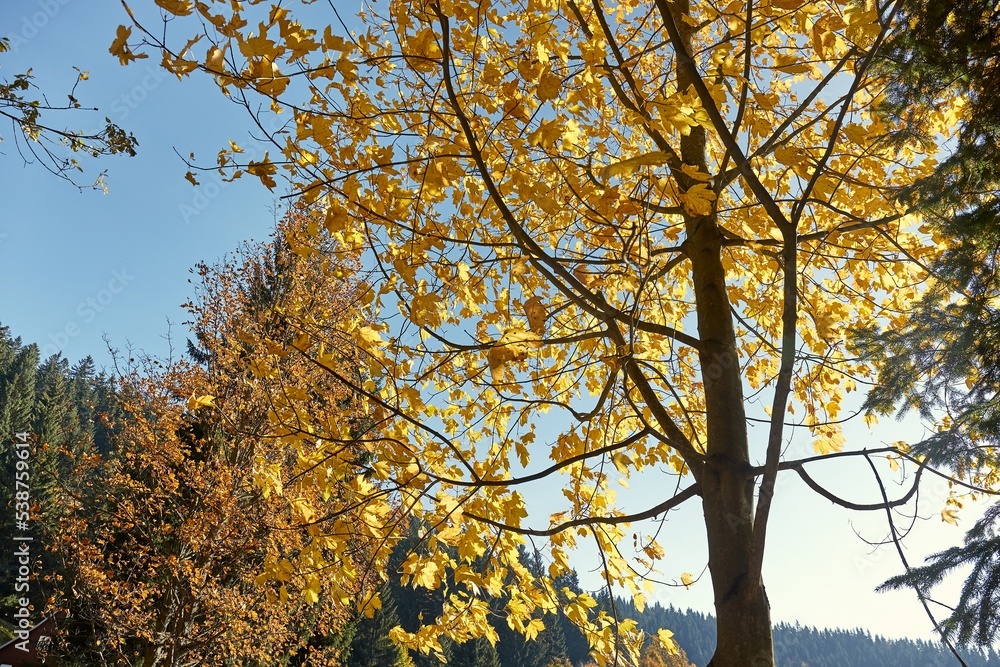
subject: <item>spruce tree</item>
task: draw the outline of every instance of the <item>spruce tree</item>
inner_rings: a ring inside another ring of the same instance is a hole
[[[910,28],[891,38],[877,66],[888,82],[881,112],[904,122],[903,131],[886,139],[913,150],[936,140],[927,129],[934,114],[955,113],[958,129],[952,152],[928,178],[897,194],[928,224],[922,230],[935,233],[946,250],[929,266],[934,282],[907,326],[885,331],[862,331],[855,342],[859,351],[875,362],[879,370],[878,382],[868,397],[867,408],[881,414],[914,409],[927,420],[946,413],[950,418],[937,432],[912,448],[914,455],[925,457],[927,464],[961,470],[973,484],[988,483],[996,468],[995,447],[1000,446],[1000,172],[1000,11],[993,1],[902,0],[899,9]],[[884,588],[913,587],[924,598],[929,586],[957,568],[970,565],[973,574],[966,580],[958,606],[944,624],[947,635],[988,646],[1000,636],[1000,624],[995,620],[1000,604],[1000,558],[996,552],[999,511],[993,510],[968,533],[964,546],[933,555],[927,565],[886,582]]]
[[[36,399],[33,412],[33,432],[39,442],[55,447],[65,444],[75,426],[76,416],[72,401],[68,361],[57,354],[48,358],[39,368],[36,384]]]
[[[448,667],[503,667],[497,649],[482,637],[462,644],[456,644],[451,647]]]
[[[0,403],[3,407],[5,432],[0,433],[0,528],[0,534],[7,534],[14,530],[14,487],[15,457],[13,444],[15,433],[30,432],[32,425],[32,416],[35,399],[35,380],[39,349],[33,344],[22,347],[19,338],[11,341],[7,356],[14,350],[5,374],[0,379]],[[0,592],[6,618],[7,609],[15,597],[13,589],[17,564],[10,549],[5,549],[0,556],[0,575],[3,587]]]
[[[386,590],[382,596],[382,608],[376,611],[371,618],[362,616],[354,622],[353,637],[344,667],[403,667],[407,662],[406,651],[389,639],[389,631],[400,623],[393,592]]]
[[[561,629],[564,639],[566,655],[573,667],[580,667],[591,662],[589,645],[585,636],[561,611],[556,621]],[[555,586],[558,591],[565,589],[578,596],[583,591],[579,583],[578,574],[574,569],[567,574],[556,580]]]
[[[37,368],[39,356],[37,345],[33,344],[21,347],[19,338],[13,342],[18,349],[0,385],[0,402],[5,406],[7,433],[1,434],[5,441],[9,440],[14,432],[28,431],[32,428],[35,397]]]
[[[70,394],[76,415],[72,437],[74,442],[92,442],[96,432],[96,386],[95,365],[93,359],[89,355],[72,367],[69,375],[71,383]]]
[[[8,405],[3,390],[12,365],[19,349],[19,341],[15,341],[10,335],[9,327],[0,325],[0,442],[4,441],[11,431]]]

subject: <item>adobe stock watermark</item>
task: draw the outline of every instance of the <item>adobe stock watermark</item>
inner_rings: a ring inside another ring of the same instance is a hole
[[[136,278],[124,268],[112,272],[112,276],[105,286],[95,294],[80,302],[75,309],[76,318],[69,320],[58,330],[48,334],[48,342],[43,348],[43,359],[64,350],[68,346],[71,340],[82,333],[84,325],[92,323],[98,315],[109,308],[118,294],[124,291],[128,285]]]
[[[21,25],[12,33],[6,35],[9,40],[10,50],[16,53],[23,46],[32,39],[52,21],[65,5],[69,4],[73,0],[37,0],[34,6],[36,10],[22,17]]]
[[[30,479],[31,457],[29,433],[21,432],[15,434],[13,443],[14,451],[14,470],[13,499],[15,526],[12,537],[13,564],[14,570],[14,605],[13,622],[17,649],[25,652],[29,651],[30,630],[32,626],[30,610],[31,550],[32,536],[30,532]]]
[[[169,78],[170,74],[161,68],[148,65],[145,69],[145,74],[139,83],[126,92],[116,98],[110,105],[110,111],[114,114],[116,122],[120,122],[124,120],[148,98],[150,93],[159,87],[165,78]]]
[[[190,201],[178,204],[178,212],[186,226],[210,205],[232,181],[227,180],[216,170],[204,174],[211,179],[196,186],[195,192]],[[263,158],[266,150],[274,146],[262,140],[256,140],[252,143],[243,146],[243,151],[239,154],[242,162],[256,161]],[[274,119],[266,131],[269,136],[278,132],[285,123],[285,120]]]

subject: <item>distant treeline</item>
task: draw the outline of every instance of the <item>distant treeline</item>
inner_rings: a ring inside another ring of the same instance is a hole
[[[959,664],[949,650],[939,643],[906,639],[888,639],[863,630],[821,629],[779,622],[774,628],[775,659],[777,667],[945,667]],[[643,613],[637,613],[630,602],[622,600],[617,603],[623,614],[635,618],[644,630],[655,633],[657,628],[664,627],[672,630],[675,638],[685,651],[689,660],[698,667],[705,667],[711,658],[716,639],[715,619],[710,615],[690,610],[682,611],[671,606],[650,605]],[[959,649],[968,667],[1000,667],[1000,655],[992,650],[987,653],[975,650]]]

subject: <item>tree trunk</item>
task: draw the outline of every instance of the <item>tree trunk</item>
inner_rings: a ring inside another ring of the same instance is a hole
[[[760,577],[750,577],[754,501],[754,479],[750,473],[749,448],[734,328],[725,286],[725,275],[721,260],[721,236],[712,216],[691,221],[689,231],[697,305],[699,336],[702,342],[700,356],[706,403],[707,437],[706,450],[707,460],[700,477],[709,552],[709,568],[712,578],[717,619],[718,645],[710,667],[772,667],[774,663],[769,606],[762,584],[750,589],[749,579],[760,581]]]
[[[706,462],[699,475],[709,551],[709,570],[712,578],[717,624],[717,647],[709,667],[774,667],[773,645],[769,606],[763,584],[753,586],[750,581],[762,581],[759,576],[750,576],[754,507],[754,479],[750,473],[749,447],[736,338],[722,257],[722,236],[715,213],[701,217],[686,217],[687,255],[691,262],[701,347],[699,355],[706,404]],[[708,174],[705,128],[693,127],[689,135],[681,137],[681,160]],[[693,53],[693,27],[680,17],[690,15],[689,0],[675,0],[672,6],[686,53]],[[677,90],[686,90],[692,82],[683,67],[676,67]]]

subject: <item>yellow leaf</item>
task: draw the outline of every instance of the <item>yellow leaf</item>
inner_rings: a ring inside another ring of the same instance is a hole
[[[414,571],[413,582],[414,587],[418,585],[428,589],[433,589],[437,587],[440,581],[440,566],[435,562],[431,561],[427,561],[420,564],[418,568]]]
[[[681,166],[681,170],[687,177],[697,181],[706,182],[711,178],[709,174],[701,171],[696,165],[684,164]]]
[[[374,617],[375,613],[382,608],[382,602],[378,592],[372,592],[358,598],[359,609],[363,613],[365,617],[370,619]]]
[[[310,523],[314,519],[316,515],[311,503],[306,499],[301,497],[293,499],[290,503],[294,512],[305,523]]]
[[[661,644],[670,654],[675,655],[678,653],[678,647],[676,642],[673,638],[673,634],[670,630],[664,629],[658,629],[656,637]]]
[[[562,81],[559,77],[546,71],[541,77],[536,87],[536,93],[540,101],[545,102],[554,99],[558,97]]]
[[[820,426],[815,429],[816,438],[814,442],[814,447],[816,452],[823,455],[841,451],[846,441],[840,429],[834,425]]]
[[[540,347],[541,343],[534,333],[516,327],[506,330],[502,338],[489,349],[487,356],[489,365],[495,382],[501,382],[504,377],[504,370],[509,363],[522,361],[527,358],[531,350]]]
[[[213,73],[221,73],[225,71],[225,68],[224,49],[214,45],[208,49],[206,56],[206,68]],[[232,141],[230,141],[230,146],[234,145]]]
[[[530,641],[536,638],[540,632],[541,632],[545,629],[544,622],[538,618],[532,618],[525,627],[524,636],[526,640]]]
[[[648,557],[652,560],[660,560],[665,557],[665,553],[661,545],[660,545],[655,541],[651,541],[643,547],[643,550]]]
[[[696,581],[691,573],[685,573],[687,572],[681,574],[681,581],[685,588],[688,588]]]
[[[528,139],[531,144],[543,148],[551,148],[563,135],[564,128],[558,119],[552,119],[554,120],[542,121],[538,128],[528,135]]]
[[[306,579],[306,585],[303,590],[303,594],[304,598],[308,604],[314,604],[318,602],[321,588],[319,577],[314,574],[312,575],[308,575]]]
[[[378,331],[369,326],[359,327],[356,335],[358,342],[362,344],[365,347],[370,347],[382,345],[384,343]]]
[[[576,268],[573,272],[574,277],[589,289],[596,289],[604,285],[604,277],[599,273],[591,271],[581,266]]]
[[[203,407],[209,407],[214,405],[215,397],[210,395],[204,395],[197,397],[193,396],[188,399],[187,406],[188,410],[193,411]]]
[[[606,181],[613,178],[626,178],[632,175],[640,168],[644,166],[654,166],[665,164],[669,159],[668,153],[661,151],[654,151],[611,164],[601,169],[600,174],[601,180]]]
[[[529,451],[523,442],[517,441],[515,444],[515,451],[522,467],[527,467],[530,459]]]
[[[269,159],[268,153],[265,151],[264,159],[258,162],[250,161],[247,167],[247,172],[258,177],[261,181],[269,190],[273,190],[276,185],[276,182],[273,177],[277,172],[277,168]]]
[[[132,61],[148,57],[146,54],[135,54],[128,46],[127,41],[131,34],[131,28],[119,25],[117,29],[116,36],[111,45],[108,51],[113,55],[118,57],[121,65],[126,65]]]
[[[704,183],[699,183],[694,185],[680,196],[684,209],[689,215],[697,217],[711,214],[713,209],[713,203],[715,199],[715,193]]]
[[[193,3],[189,0],[155,0],[155,4],[164,9],[168,12],[177,16],[186,16],[192,13],[193,7]]]
[[[311,339],[306,333],[299,333],[294,339],[292,345],[297,350],[304,352],[308,351],[312,344]]]
[[[545,330],[545,323],[547,316],[547,311],[543,302],[539,296],[533,296],[524,303],[524,311],[528,321],[530,330],[535,333],[539,334],[543,334]]]
[[[957,526],[958,524],[957,518],[958,514],[958,510],[949,508],[945,508],[947,509],[943,509],[941,513],[942,521]]]

